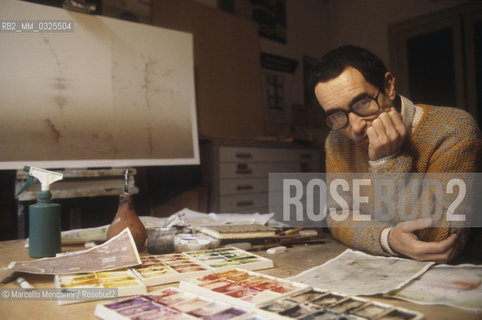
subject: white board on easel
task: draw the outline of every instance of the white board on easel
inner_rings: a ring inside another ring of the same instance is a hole
[[[26,165],[48,168],[107,167],[189,164],[199,164],[199,157],[195,99],[192,34],[104,17],[77,13],[58,8],[18,1],[8,0],[0,3],[0,21],[71,21],[74,31],[56,32],[0,32],[0,111],[0,169],[18,169]]]

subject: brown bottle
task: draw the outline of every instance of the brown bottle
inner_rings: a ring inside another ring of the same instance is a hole
[[[144,250],[146,237],[146,230],[143,224],[137,215],[133,203],[132,198],[132,194],[123,192],[119,197],[119,205],[118,210],[114,218],[107,231],[107,238],[110,239],[118,234],[127,227],[129,228],[137,247],[138,251],[140,252]]]

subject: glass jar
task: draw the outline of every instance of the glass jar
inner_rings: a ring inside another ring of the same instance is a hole
[[[175,245],[174,240],[175,240],[176,228],[160,227],[153,227],[147,228],[148,248],[148,252],[151,254],[160,254],[173,253],[175,249]]]

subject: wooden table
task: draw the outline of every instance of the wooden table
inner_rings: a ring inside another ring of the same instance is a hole
[[[94,308],[99,301],[81,303],[59,306],[56,300],[32,300],[24,301],[0,300],[0,319],[94,319]],[[343,245],[327,237],[327,242],[322,244],[299,246],[290,249],[285,253],[277,255],[269,255],[264,251],[259,251],[255,253],[269,258],[274,261],[275,268],[259,271],[259,272],[283,278],[295,275],[302,271],[323,263],[337,256],[347,248]],[[444,306],[423,306],[400,300],[377,297],[363,297],[365,298],[425,313],[427,320],[460,319],[481,319],[481,314]],[[0,241],[0,276],[6,273],[5,269],[11,261],[29,260],[28,249],[24,248],[25,240]],[[24,278],[37,288],[53,288],[53,276],[25,275]],[[151,291],[170,286],[179,286],[175,284],[149,287],[147,291]],[[7,284],[0,288],[19,288],[15,281]],[[83,247],[62,247],[63,251],[68,251],[84,249]]]

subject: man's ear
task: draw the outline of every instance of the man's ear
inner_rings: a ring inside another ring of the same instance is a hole
[[[385,79],[384,83],[385,87],[385,94],[393,101],[394,101],[396,97],[395,84],[395,78],[393,74],[389,72],[388,71],[385,75]]]

